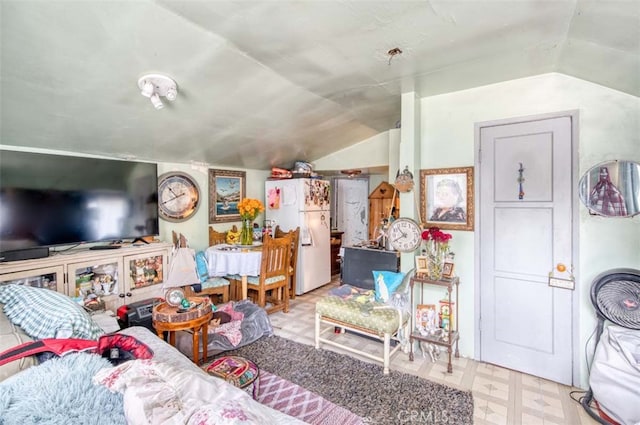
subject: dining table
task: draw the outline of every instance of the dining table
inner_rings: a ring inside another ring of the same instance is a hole
[[[209,276],[215,276],[222,277],[230,275],[239,275],[241,278],[241,299],[246,299],[248,290],[247,288],[248,276],[258,276],[260,273],[262,254],[261,250],[262,246],[260,242],[252,245],[244,245],[222,244],[214,245],[209,247],[205,250],[205,254],[207,261]]]

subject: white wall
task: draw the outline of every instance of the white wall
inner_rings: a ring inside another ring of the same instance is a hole
[[[576,175],[580,176],[592,166],[607,159],[622,159],[640,161],[640,100],[636,97],[565,75],[552,73],[436,96],[422,98],[421,120],[422,148],[420,162],[423,169],[474,165],[474,125],[478,122],[571,110],[579,110],[579,169]],[[593,277],[611,268],[626,267],[640,269],[640,216],[623,219],[590,216],[584,206],[576,205],[579,211],[579,262],[576,266],[576,295],[579,299],[578,310],[573,316],[580,322],[576,360],[580,358],[581,384],[585,387],[587,375],[584,359],[585,345],[595,325],[595,314],[589,298],[589,292]],[[456,255],[456,271],[461,278],[460,350],[462,355],[473,357],[475,340],[474,307],[475,292],[474,259],[474,232],[453,232],[452,248]]]
[[[313,162],[315,170],[336,170],[347,169],[368,168],[380,166],[387,166],[389,163],[389,131],[386,131],[351,146],[314,161]]]

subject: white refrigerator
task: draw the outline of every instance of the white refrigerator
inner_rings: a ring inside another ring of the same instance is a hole
[[[300,295],[317,288],[330,282],[331,278],[330,245],[330,182],[318,179],[302,178],[303,179],[269,180],[265,182],[265,219],[270,220],[274,230],[278,224],[283,231],[292,230],[299,226],[300,230],[296,283],[296,294]]]

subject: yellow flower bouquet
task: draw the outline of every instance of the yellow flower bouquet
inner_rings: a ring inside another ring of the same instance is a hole
[[[264,206],[260,200],[249,198],[243,198],[238,204],[238,208],[242,221],[242,226],[240,238],[240,243],[243,245],[251,245],[253,242],[253,227],[252,223],[260,213],[264,211]]]
[[[238,209],[241,216],[243,220],[255,220],[258,214],[264,211],[264,207],[260,200],[249,198],[243,198],[238,204]]]

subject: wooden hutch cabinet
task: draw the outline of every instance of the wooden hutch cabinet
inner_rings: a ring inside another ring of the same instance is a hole
[[[395,219],[399,211],[399,197],[397,192],[394,197],[395,188],[387,182],[382,182],[369,194],[369,239],[374,240],[378,235],[375,234],[377,228],[381,223],[384,218],[388,218],[394,206],[396,213]]]

